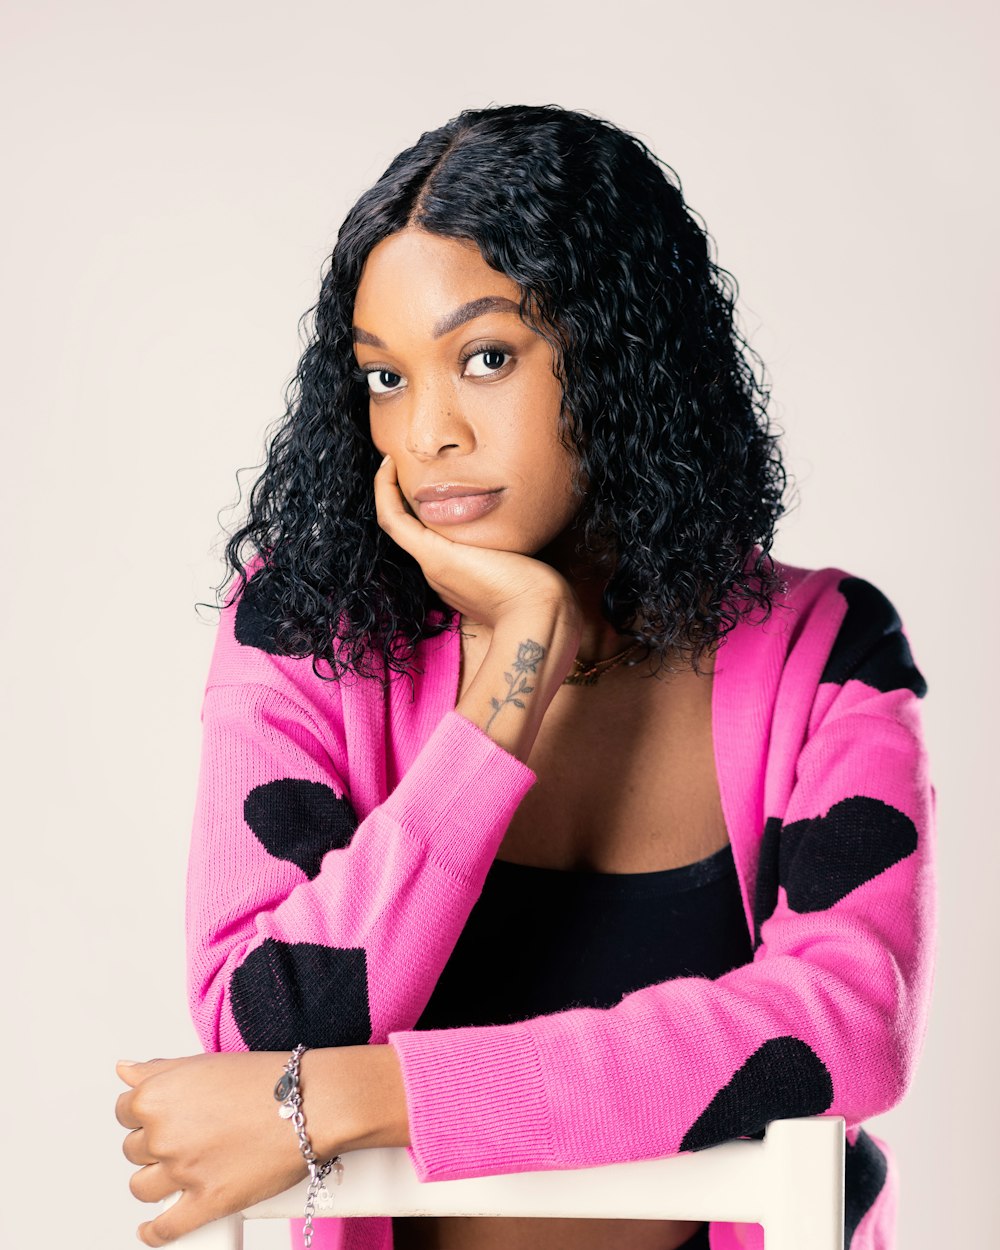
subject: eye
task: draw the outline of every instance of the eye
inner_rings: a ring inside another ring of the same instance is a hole
[[[355,374],[361,382],[367,381],[369,391],[373,394],[382,394],[391,393],[398,387],[392,383],[393,378],[397,384],[402,376],[384,368],[356,369]]]
[[[485,371],[469,373],[474,377],[488,377],[506,373],[513,360],[513,352],[507,348],[493,343],[477,344],[459,358],[463,366],[475,358],[482,357],[485,367]],[[401,388],[402,375],[379,365],[373,365],[353,368],[353,377],[366,386],[371,395],[385,395],[394,393]]]
[[[479,345],[461,357],[462,364],[479,357],[484,357],[485,371],[481,373],[473,372],[472,376],[484,377],[501,372],[505,369],[512,355],[507,349],[494,344]],[[507,358],[506,360],[497,358]]]

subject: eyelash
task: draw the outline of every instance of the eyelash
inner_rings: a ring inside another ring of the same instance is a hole
[[[498,369],[490,371],[492,375],[498,375],[502,373],[514,358],[514,354],[508,349],[498,344],[490,343],[479,343],[460,357],[460,362],[463,366],[469,360],[479,355],[494,352],[498,353],[507,358],[504,364]],[[367,386],[367,379],[369,374],[383,372],[395,372],[376,366],[369,366],[363,367],[355,366],[352,370],[352,375],[356,381],[364,385],[373,394]]]

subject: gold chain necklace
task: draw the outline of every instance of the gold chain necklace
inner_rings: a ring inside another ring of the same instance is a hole
[[[621,663],[634,651],[639,648],[639,643],[633,642],[622,651],[607,659],[587,665],[578,658],[573,659],[573,670],[563,680],[562,684],[581,685],[591,686],[596,684],[600,676],[605,672]]]

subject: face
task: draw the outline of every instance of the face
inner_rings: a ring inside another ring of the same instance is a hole
[[[409,227],[383,240],[371,251],[363,270],[354,307],[355,357],[367,374],[371,437],[380,454],[391,453],[406,503],[423,524],[463,543],[535,555],[566,530],[581,502],[572,489],[575,455],[559,443],[558,425],[562,388],[553,370],[554,356],[549,344],[518,316],[518,284],[486,264],[474,242],[441,237]],[[432,487],[453,485],[491,494],[426,504],[417,496]]]

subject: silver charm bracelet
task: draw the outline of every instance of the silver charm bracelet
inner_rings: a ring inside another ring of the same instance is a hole
[[[326,1186],[325,1178],[333,1171],[335,1184],[341,1184],[343,1177],[343,1165],[339,1154],[321,1165],[317,1159],[305,1129],[305,1122],[299,1076],[300,1057],[310,1048],[300,1043],[293,1050],[282,1075],[274,1086],[274,1099],[282,1104],[277,1110],[282,1119],[291,1119],[298,1134],[300,1147],[309,1169],[310,1179],[305,1210],[304,1243],[306,1250],[310,1249],[312,1238],[312,1221],[316,1204],[325,1209],[332,1204],[332,1196]]]

